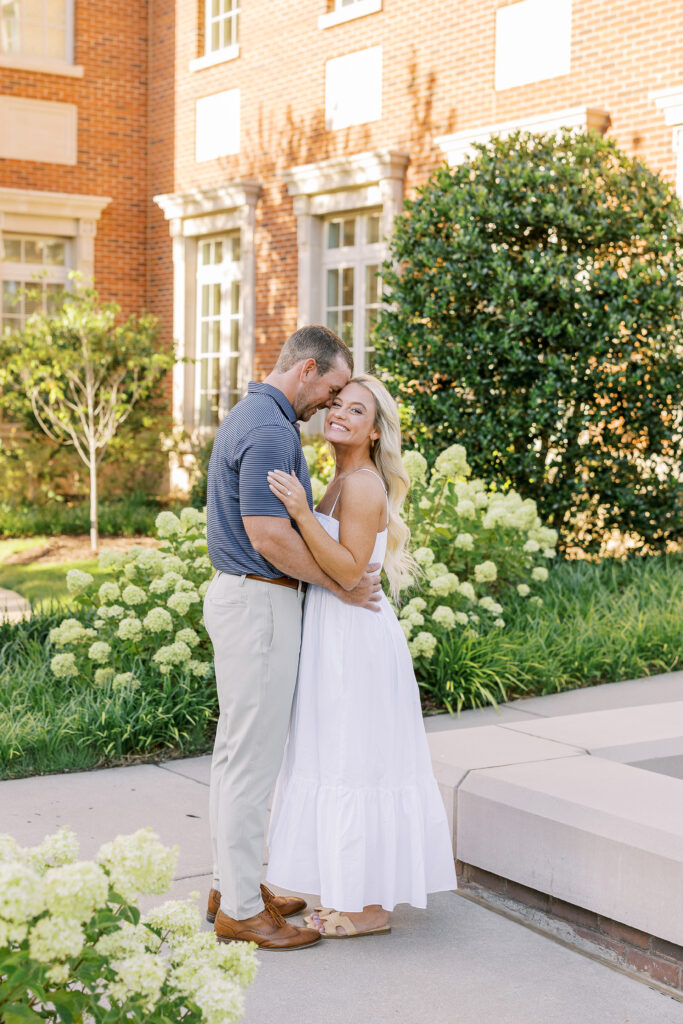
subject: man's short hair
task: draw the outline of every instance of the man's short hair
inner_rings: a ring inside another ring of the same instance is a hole
[[[280,372],[287,372],[299,362],[311,358],[316,362],[318,374],[322,376],[332,369],[337,359],[342,358],[353,373],[353,358],[350,349],[336,333],[324,325],[310,325],[298,329],[286,340],[278,358],[275,369]]]

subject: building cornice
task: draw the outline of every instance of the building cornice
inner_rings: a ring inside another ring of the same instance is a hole
[[[112,201],[111,197],[46,191],[29,190],[0,187],[0,211],[8,213],[50,217],[57,216],[82,220],[97,220],[106,206]]]
[[[185,193],[175,193],[159,194],[153,197],[153,201],[160,207],[166,220],[180,220],[232,210],[245,206],[255,206],[262,188],[258,182],[250,180],[242,181],[238,180],[225,185],[193,190]]]
[[[378,183],[384,180],[403,180],[410,158],[408,154],[390,150],[385,150],[332,158],[317,162],[292,167],[281,173],[291,196],[312,196],[343,189],[358,188]]]
[[[683,84],[675,87],[657,91],[650,93],[649,98],[653,100],[658,109],[662,110],[665,116],[666,124],[673,127],[683,125]]]
[[[604,134],[610,122],[610,115],[602,109],[581,106],[506,122],[469,129],[438,137],[434,141],[445,153],[448,163],[455,165],[463,162],[471,153],[471,147],[476,143],[487,143],[491,137],[504,137],[518,130],[542,133],[553,133],[565,128],[587,131],[591,129]]]

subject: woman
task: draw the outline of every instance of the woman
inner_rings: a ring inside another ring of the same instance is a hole
[[[443,803],[432,773],[411,657],[401,627],[385,596],[378,613],[347,605],[324,589],[309,586],[306,602],[298,680],[287,747],[276,791],[270,830],[269,882],[289,890],[320,893],[323,906],[306,920],[329,939],[389,932],[390,911],[402,901],[424,909],[427,893],[456,887],[453,857]],[[383,385],[369,374],[353,378],[332,403],[325,425],[325,436],[335,450],[336,473],[315,513],[310,511],[303,488],[295,478],[280,471],[269,473],[269,487],[282,501],[319,565],[344,588],[353,588],[369,563],[382,563],[394,598],[412,562],[406,548],[410,532],[398,515],[410,484],[401,460],[399,418],[395,403]]]

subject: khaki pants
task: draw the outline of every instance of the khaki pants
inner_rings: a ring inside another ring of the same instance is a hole
[[[211,582],[204,600],[204,621],[213,645],[220,714],[212,760],[210,786],[210,818],[214,865],[214,887],[221,892],[221,909],[231,917],[241,921],[264,910],[260,890],[268,802],[283,758],[297,673],[300,643],[303,595],[302,591],[218,572]]]

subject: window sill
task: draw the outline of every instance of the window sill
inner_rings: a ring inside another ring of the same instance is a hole
[[[238,44],[205,55],[189,62],[189,70],[193,72],[218,65],[238,58],[240,50]]]
[[[324,29],[348,22],[364,16],[382,11],[382,0],[357,0],[357,2],[349,7],[333,11],[318,17],[318,29]]]
[[[84,69],[82,65],[73,64],[56,59],[44,58],[19,55],[0,54],[0,68],[5,68],[77,78],[82,78],[84,74]]]

